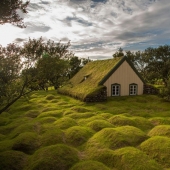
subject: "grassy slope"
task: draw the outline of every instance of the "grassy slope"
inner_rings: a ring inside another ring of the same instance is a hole
[[[134,170],[168,170],[170,166],[170,104],[162,100],[156,96],[134,96],[109,98],[107,102],[87,104],[69,97],[57,94],[54,90],[47,92],[41,91],[33,93],[29,96],[29,100],[23,98],[16,102],[8,111],[3,113],[0,117],[0,169],[7,170],[47,170],[51,169],[70,170]]]

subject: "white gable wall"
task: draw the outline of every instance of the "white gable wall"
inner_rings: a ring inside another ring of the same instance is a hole
[[[119,83],[121,87],[120,94],[121,96],[125,96],[129,95],[129,85],[133,83],[137,84],[138,86],[138,90],[137,94],[140,95],[144,94],[143,93],[143,82],[141,80],[131,67],[127,62],[126,59],[118,68],[107,80],[104,84],[107,88],[107,96],[111,96],[111,85],[117,83],[118,85]]]

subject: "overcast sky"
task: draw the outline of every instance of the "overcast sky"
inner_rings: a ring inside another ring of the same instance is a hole
[[[111,58],[113,53],[121,47],[125,51],[129,50],[134,51],[143,50],[149,47],[156,47],[167,44],[170,45],[170,0],[31,0],[28,9],[29,14],[23,15],[25,23],[28,27],[23,29],[10,25],[11,24],[0,25],[0,44],[5,46],[9,43],[27,41],[29,37],[32,38],[38,38],[42,36],[45,39],[50,39],[57,42],[61,41],[63,43],[71,41],[71,48],[77,57],[89,57],[92,59],[100,59]]]

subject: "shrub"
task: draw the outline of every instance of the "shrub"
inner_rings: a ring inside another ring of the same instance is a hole
[[[113,161],[115,162],[115,167],[121,170],[163,170],[163,169],[157,162],[150,158],[143,152],[133,147],[126,147],[114,151],[114,157]]]
[[[94,161],[88,160],[90,161],[83,161],[78,163],[73,166],[70,170],[111,170],[109,168],[100,162]]]
[[[24,169],[27,165],[28,161],[28,156],[22,152],[10,150],[10,151],[1,152],[0,155],[0,169],[3,170],[20,170]]]
[[[164,166],[166,167],[170,167],[170,138],[161,136],[155,136],[153,137],[152,137],[145,141],[140,145],[141,150],[143,151],[152,158],[156,160],[156,161],[160,163]]]
[[[66,145],[60,144],[56,145],[53,145],[42,148],[36,151],[32,156],[30,160],[29,165],[27,168],[29,170],[49,170],[67,170],[73,166],[73,165],[79,161],[78,155],[78,151],[75,149]]]

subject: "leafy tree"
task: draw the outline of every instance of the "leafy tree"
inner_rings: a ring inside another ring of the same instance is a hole
[[[118,51],[117,51],[113,54],[113,58],[122,57],[124,56],[124,53],[122,48],[119,48]]]
[[[25,27],[24,23],[23,22],[23,18],[20,17],[18,13],[18,9],[19,10],[23,13],[27,13],[27,10],[26,9],[29,3],[29,1],[24,2],[21,0],[1,0],[0,5],[0,24],[10,23],[17,26],[21,28]]]
[[[23,47],[18,46],[15,44],[10,44],[6,47],[0,46],[0,84],[1,82],[0,91],[0,114],[7,109],[16,101],[21,97],[24,96],[34,90],[41,88],[45,88],[45,83],[49,82],[57,88],[62,84],[67,75],[69,66],[68,62],[68,58],[74,55],[68,49],[71,43],[63,44],[59,43],[55,43],[51,41],[44,42],[42,38],[36,39],[31,39],[23,45]]]
[[[5,48],[1,46],[0,49],[0,84],[1,82],[0,91],[0,114],[8,108],[16,101],[22,96],[28,93],[25,88],[28,83],[29,83],[27,79],[24,80],[20,78],[21,69],[23,68],[23,64],[21,60],[20,49],[20,47],[14,44],[10,44]]]
[[[158,48],[149,48],[145,50],[145,55],[147,56],[148,60],[148,65],[147,67],[149,73],[150,71],[152,78],[153,79],[162,79],[166,87],[170,77],[170,46],[166,45],[163,46],[159,46]]]

